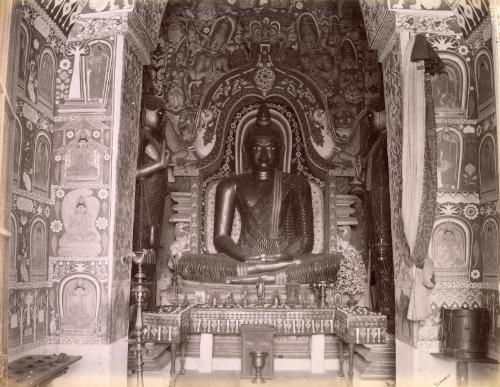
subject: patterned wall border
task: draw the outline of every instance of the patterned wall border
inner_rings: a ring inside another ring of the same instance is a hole
[[[40,194],[24,190],[14,187],[13,186],[12,193],[13,195],[17,195],[26,198],[37,201],[43,204],[50,205],[54,205],[55,203],[55,196],[51,194],[51,197],[49,198]]]
[[[498,284],[490,282],[437,282],[434,290],[447,289],[475,289],[494,290],[498,290]]]
[[[53,121],[55,120],[55,116],[53,111],[46,107],[40,104],[33,103],[29,98],[29,97],[25,95],[25,91],[18,85],[17,90],[17,94],[16,96],[18,100],[22,100],[23,102],[27,104],[38,112],[43,114],[44,115],[49,119]]]
[[[456,204],[463,203],[465,204],[469,203],[476,204],[480,204],[480,198],[478,193],[472,192],[437,192],[437,203],[439,204],[452,203]]]
[[[50,281],[35,281],[25,282],[9,281],[8,286],[8,290],[15,289],[31,289],[44,288],[51,287],[52,285]]]

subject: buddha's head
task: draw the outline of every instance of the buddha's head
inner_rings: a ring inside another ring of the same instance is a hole
[[[278,167],[280,161],[281,139],[280,135],[272,123],[271,123],[269,111],[264,102],[259,109],[255,125],[245,137],[245,142],[248,159],[250,165],[254,171],[270,171]]]

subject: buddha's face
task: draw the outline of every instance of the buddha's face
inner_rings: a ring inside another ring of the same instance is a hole
[[[263,171],[272,170],[276,167],[278,160],[278,149],[277,145],[275,141],[271,136],[262,135],[258,135],[253,138],[251,143],[249,147],[249,155],[250,161],[254,169],[258,171]]]

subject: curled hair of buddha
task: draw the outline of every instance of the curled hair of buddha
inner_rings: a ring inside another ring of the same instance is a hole
[[[246,141],[247,146],[252,144],[255,137],[260,136],[265,136],[271,138],[279,150],[282,146],[281,141],[281,136],[276,127],[271,123],[271,116],[267,105],[264,101],[259,107],[255,123],[248,133],[247,132],[245,143]]]

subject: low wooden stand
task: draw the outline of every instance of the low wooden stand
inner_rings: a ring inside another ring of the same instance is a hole
[[[82,358],[81,356],[69,356],[62,353],[57,355],[39,355],[25,356],[8,364],[8,387],[15,387],[42,386],[47,385],[56,378],[65,374],[69,368],[69,366]]]

